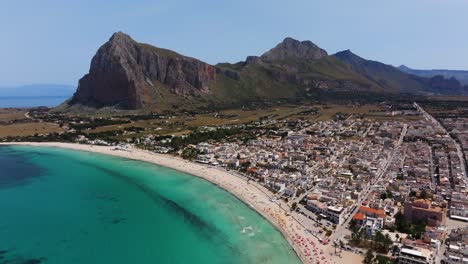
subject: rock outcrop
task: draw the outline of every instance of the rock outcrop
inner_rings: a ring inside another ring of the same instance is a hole
[[[93,58],[89,72],[79,82],[79,86],[70,103],[99,107],[104,106],[116,106],[127,109],[140,109],[154,104],[159,89],[167,89],[172,93],[183,97],[210,93],[210,83],[215,81],[216,75],[215,67],[195,59],[180,55],[173,51],[157,48],[149,45],[138,43],[129,36],[119,31],[113,35],[108,42],[101,47]]]

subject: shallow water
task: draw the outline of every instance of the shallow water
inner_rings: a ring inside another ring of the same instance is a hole
[[[287,242],[275,228],[258,214],[227,192],[199,178],[156,165],[99,154],[52,148],[16,146],[0,147],[0,263],[202,263],[296,263],[300,262]]]

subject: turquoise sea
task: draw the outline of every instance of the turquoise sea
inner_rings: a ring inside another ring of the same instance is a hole
[[[53,148],[17,146],[0,146],[0,264],[75,263],[285,263],[301,263],[286,241],[275,228],[258,214],[229,193],[201,179],[166,168],[142,162],[92,153]]]

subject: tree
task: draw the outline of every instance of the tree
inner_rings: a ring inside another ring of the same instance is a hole
[[[429,197],[425,189],[421,191],[420,196],[421,199],[427,199]]]
[[[387,194],[388,193],[385,192],[381,193],[380,198],[380,199],[384,200],[388,198]]]
[[[367,249],[369,250],[367,251],[364,259],[363,260],[363,264],[373,264],[374,262],[374,254],[372,250],[371,249]]]
[[[397,253],[399,249],[400,248],[396,245],[395,244],[392,248],[392,253],[393,255]]]
[[[375,243],[375,249],[380,252],[382,252],[384,248],[384,236],[380,230],[378,230],[373,238],[373,239]]]
[[[297,208],[297,203],[295,202],[293,202],[291,206],[291,208],[294,212]]]
[[[354,231],[352,234],[352,240],[355,244],[359,245],[361,243],[363,235],[363,230],[359,230],[358,232]]]
[[[197,149],[191,148],[185,148],[182,152],[182,158],[190,160],[196,159],[199,153]]]
[[[393,198],[393,195],[391,191],[389,190],[386,191],[387,198]]]
[[[383,243],[383,253],[387,253],[389,251],[390,247],[393,243],[393,242],[389,234],[387,233],[384,238]]]
[[[395,220],[396,230],[403,233],[410,233],[411,229],[409,224],[404,217],[404,215],[400,212],[398,212],[395,216]]]
[[[413,238],[420,239],[422,235],[425,231],[426,223],[425,221],[421,221],[413,225],[410,231],[410,235],[411,234]]]
[[[355,219],[352,219],[350,222],[349,226],[351,231],[354,233],[356,233],[357,229],[357,224]]]
[[[393,262],[390,258],[385,256],[379,255],[377,255],[374,261],[374,263],[379,264],[392,264]]]

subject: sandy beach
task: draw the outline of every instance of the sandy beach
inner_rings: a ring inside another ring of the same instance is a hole
[[[317,238],[305,230],[301,224],[283,210],[278,203],[270,200],[269,193],[266,189],[256,183],[248,182],[240,177],[236,176],[221,168],[210,167],[195,163],[176,157],[168,155],[158,154],[152,152],[134,148],[130,148],[127,150],[120,149],[110,146],[100,146],[79,144],[51,142],[43,143],[18,143],[0,143],[0,145],[22,145],[65,148],[69,149],[92,152],[148,162],[170,168],[202,178],[211,182],[231,193],[251,207],[272,223],[284,236],[300,258],[305,263],[327,263],[329,264],[362,263],[362,256],[345,251],[341,252],[339,256],[333,254],[335,250],[331,245],[324,245],[319,242]]]

